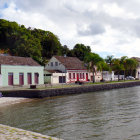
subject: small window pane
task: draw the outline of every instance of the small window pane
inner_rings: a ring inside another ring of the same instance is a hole
[[[58,66],[58,62],[55,62],[55,66]]]

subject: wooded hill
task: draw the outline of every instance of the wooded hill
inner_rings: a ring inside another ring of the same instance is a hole
[[[19,25],[19,24],[15,22],[11,22],[3,19],[0,19],[0,51],[4,53],[8,53],[11,55],[16,56],[31,57],[35,60],[39,62],[40,64],[44,65],[46,61],[52,57],[54,55],[62,55],[66,54],[68,56],[75,56],[79,58],[81,60],[83,60],[86,53],[90,53],[91,51],[90,47],[83,44],[76,44],[73,49],[70,50],[66,45],[62,46],[60,41],[57,35],[53,34],[52,32],[34,28],[28,27],[30,28],[27,28],[23,25]]]

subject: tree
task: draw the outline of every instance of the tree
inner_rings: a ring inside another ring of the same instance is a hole
[[[103,71],[109,71],[110,69],[108,65],[108,64],[103,61],[99,61],[99,63],[97,63],[97,70],[101,72],[102,76],[102,80],[104,80],[103,77]]]
[[[113,63],[114,57],[113,55],[109,55],[111,56],[107,56],[105,59],[105,61],[108,65],[109,63],[110,68],[111,67]]]
[[[72,50],[75,57],[78,57],[82,62],[84,59],[84,57],[88,54],[86,53],[91,53],[91,49],[90,46],[86,46],[83,44],[76,44],[73,49],[74,50]]]
[[[123,56],[122,58],[121,56],[120,63],[121,64],[122,64],[124,68],[123,70],[124,72],[124,81],[125,79],[126,71],[128,66],[127,65],[127,61],[128,57],[127,56]]]
[[[102,59],[98,54],[92,53],[88,53],[86,54],[84,59],[88,66],[88,69],[93,72],[93,84],[95,81],[95,77],[96,67],[98,67],[98,64],[103,61],[103,57]]]
[[[61,50],[61,44],[58,37],[51,32],[42,30],[40,29],[34,29],[30,27],[26,29],[24,25],[19,25],[15,22],[10,22],[6,20],[2,19],[0,19],[0,50],[8,50],[8,51],[11,55],[15,55],[27,57],[31,57],[39,62],[39,63],[44,64],[45,61],[50,58],[54,55],[62,55]]]
[[[132,77],[133,72],[136,68],[138,65],[138,63],[136,59],[130,58],[128,59],[126,59],[126,68],[129,72]]]
[[[124,68],[123,64],[120,63],[120,59],[114,59],[112,68],[116,73],[117,71],[118,77],[118,82],[119,80],[119,76],[121,71],[125,69]]]

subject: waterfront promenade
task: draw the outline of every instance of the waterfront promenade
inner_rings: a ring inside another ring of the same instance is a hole
[[[48,136],[33,132],[24,130],[22,129],[20,129],[8,126],[0,124],[0,140],[63,140],[61,139]]]
[[[140,86],[140,81],[126,81],[128,82],[124,82],[108,83],[102,83],[98,84],[84,85],[69,87],[53,88],[48,88],[26,89],[21,89],[1,90],[1,93],[2,91],[4,97],[16,97],[33,98],[40,98],[56,96],[69,95],[73,94],[77,94],[91,92],[95,92],[99,91],[115,89],[122,88],[132,87],[136,86]]]

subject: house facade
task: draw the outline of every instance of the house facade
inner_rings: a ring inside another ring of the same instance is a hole
[[[0,56],[0,86],[4,87],[5,86],[22,85],[40,84],[44,84],[43,70],[44,68],[31,58],[27,57],[23,57],[9,56]]]
[[[140,58],[138,57],[132,57],[132,58],[137,60],[138,61],[138,65],[136,69],[135,77],[136,79],[140,79]]]
[[[86,82],[86,81],[90,81],[90,75],[85,66],[84,67],[84,63],[77,58],[75,57],[69,57],[57,56],[53,56],[50,60],[45,66],[45,70],[49,71],[52,70],[56,70],[60,72],[57,73],[53,73],[53,77],[57,77],[52,79],[54,79],[52,83],[73,83],[77,81]]]
[[[114,81],[115,79],[114,71],[110,72],[108,71],[104,71],[102,72],[103,78],[103,80],[108,81]],[[118,76],[117,77],[118,79]]]

